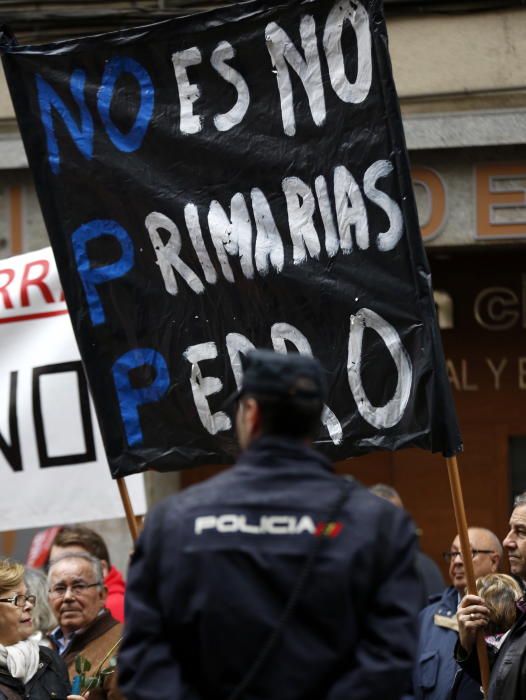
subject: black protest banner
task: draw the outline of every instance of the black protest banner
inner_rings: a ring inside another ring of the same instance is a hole
[[[452,455],[460,449],[460,439],[444,368],[427,263],[420,238],[396,94],[391,74],[384,20],[378,0],[316,0],[279,5],[252,2],[135,29],[37,47],[18,47],[4,41],[4,66],[94,400],[114,477],[150,468],[177,469],[203,463],[230,461],[236,450],[231,417],[221,405],[242,377],[241,356],[254,346],[315,354],[326,369],[330,391],[318,445],[334,458],[413,445]]]

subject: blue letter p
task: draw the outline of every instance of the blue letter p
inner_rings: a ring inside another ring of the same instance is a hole
[[[105,315],[97,288],[99,284],[124,276],[134,265],[134,253],[133,244],[126,230],[116,222],[112,220],[94,220],[79,227],[72,235],[72,243],[78,271],[86,296],[89,308],[90,317],[93,325],[99,325],[105,322]],[[121,257],[116,261],[110,264],[98,267],[92,267],[87,250],[87,244],[94,239],[105,235],[114,237],[119,243],[121,248]]]
[[[159,401],[169,388],[169,375],[165,360],[158,352],[150,348],[137,348],[126,353],[115,361],[112,370],[119,401],[121,416],[124,424],[128,445],[133,446],[143,443],[143,434],[140,421],[139,409],[142,405]],[[130,371],[144,366],[152,368],[154,374],[153,378],[147,386],[139,387],[132,386]]]

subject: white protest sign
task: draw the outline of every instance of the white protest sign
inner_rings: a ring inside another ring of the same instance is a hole
[[[62,292],[51,247],[0,261],[0,531],[46,526],[79,521],[124,517],[124,512],[116,484],[111,478],[72,327]],[[143,475],[135,475],[126,479],[135,514],[143,514],[146,509]]]

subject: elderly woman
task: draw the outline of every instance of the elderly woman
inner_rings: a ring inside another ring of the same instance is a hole
[[[32,611],[33,633],[30,638],[39,644],[51,648],[53,647],[47,635],[56,627],[57,622],[48,601],[48,584],[46,574],[41,570],[25,567],[24,575],[24,579],[29,593],[36,597],[36,601]]]
[[[515,580],[503,574],[494,574],[477,581],[478,595],[466,595],[461,601],[457,611],[457,618],[459,626],[459,642],[455,654],[460,666],[477,681],[480,677],[477,655],[474,649],[478,629],[483,631],[486,640],[491,671],[489,683],[488,696],[489,700],[525,700],[526,693],[526,598],[521,598],[522,591]]]
[[[33,640],[29,639],[33,632],[32,611],[35,601],[35,596],[28,593],[24,579],[24,567],[20,564],[0,559],[0,700],[20,700],[24,698],[28,700],[61,700],[72,699],[66,667],[61,659],[51,650],[40,646]]]

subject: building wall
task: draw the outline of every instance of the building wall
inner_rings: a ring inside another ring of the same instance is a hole
[[[506,92],[516,93],[513,103],[492,102],[493,106],[500,108],[526,102],[523,63],[526,47],[526,15],[523,9],[509,9],[501,11],[391,17],[388,23],[391,56],[398,92],[404,106],[418,112],[440,109],[457,109],[483,107],[474,99],[483,95],[488,99]]]
[[[526,427],[523,416],[526,393],[526,255],[526,82],[523,63],[526,55],[526,10],[514,8],[482,12],[388,15],[388,25],[393,68],[401,103],[423,233],[430,257],[449,372],[466,447],[460,462],[469,521],[504,535],[512,491],[518,487],[516,466],[523,458]],[[444,459],[418,450],[408,450],[393,454],[374,454],[338,465],[340,470],[352,472],[368,484],[382,481],[395,485],[423,532],[423,548],[437,558],[449,545],[455,530]],[[22,148],[5,82],[0,70],[0,257],[45,246],[47,239]],[[148,485],[151,501],[179,487],[179,475],[152,477]],[[185,486],[216,470],[204,467],[181,475]]]

